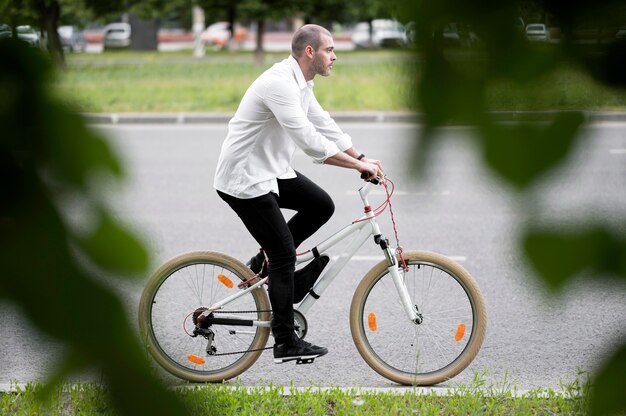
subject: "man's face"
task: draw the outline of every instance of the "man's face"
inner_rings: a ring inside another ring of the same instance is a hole
[[[334,52],[334,43],[332,37],[331,37],[322,33],[320,41],[320,47],[315,53],[312,64],[316,75],[329,76],[331,72],[333,63],[337,58]]]

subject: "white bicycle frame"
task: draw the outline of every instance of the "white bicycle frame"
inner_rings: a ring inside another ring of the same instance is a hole
[[[417,309],[409,295],[400,272],[395,250],[390,247],[387,240],[382,239],[381,231],[376,220],[376,216],[368,202],[367,196],[375,185],[369,182],[359,189],[359,194],[363,202],[365,215],[330,237],[310,250],[297,256],[296,265],[311,261],[315,256],[315,252],[321,254],[350,236],[354,236],[342,253],[330,262],[330,267],[326,268],[315,284],[296,309],[299,312],[305,315],[315,302],[323,293],[367,239],[372,236],[376,243],[381,246],[388,265],[388,270],[398,292],[399,297],[409,320],[413,322],[419,322]],[[266,283],[269,277],[265,277],[252,285],[210,306],[202,315],[206,316],[221,309],[229,303]],[[251,326],[269,327],[271,322],[252,319]],[[317,295],[317,297],[311,295],[311,291]],[[251,318],[245,318],[249,323]]]

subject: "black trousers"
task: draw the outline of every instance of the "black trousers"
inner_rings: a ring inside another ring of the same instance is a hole
[[[297,247],[328,221],[334,212],[334,202],[324,190],[300,173],[296,172],[297,177],[292,179],[278,180],[279,195],[272,193],[249,199],[239,199],[218,191],[219,196],[235,211],[253,237],[266,253],[269,261],[269,282],[268,290],[273,313],[272,330],[276,343],[288,342],[293,338],[294,328],[293,298],[294,288],[294,276]],[[287,223],[280,208],[295,210],[296,213]]]

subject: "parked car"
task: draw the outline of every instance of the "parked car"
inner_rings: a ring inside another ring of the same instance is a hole
[[[352,34],[352,41],[357,48],[382,47],[405,46],[408,42],[406,32],[402,24],[394,20],[376,19],[372,21],[372,28],[371,45],[370,42],[370,31],[369,24],[365,22],[358,23],[355,27]]]
[[[4,38],[8,38],[12,37],[12,32],[11,27],[5,24],[0,24],[0,39]]]
[[[449,23],[444,26],[442,35],[444,46],[472,48],[478,45],[480,41],[478,37],[470,28],[467,24],[455,23]]]
[[[66,51],[71,52],[85,52],[87,43],[84,36],[83,32],[74,26],[60,26],[58,29],[59,38],[61,43],[62,48]]]
[[[527,25],[525,31],[527,40],[532,41],[549,41],[549,33],[547,29],[545,24],[534,23]]]
[[[111,23],[104,27],[103,34],[103,45],[104,49],[115,49],[126,48],[130,46],[131,40],[131,28],[130,24],[126,23]]]
[[[40,47],[40,36],[38,32],[34,30],[31,26],[27,25],[21,25],[16,27],[17,37],[27,43],[31,46],[36,47]]]
[[[225,48],[228,45],[231,35],[228,22],[217,22],[208,26],[201,34],[201,39],[204,45],[211,45],[221,49]],[[246,38],[248,33],[247,29],[237,23],[235,26],[233,36],[233,42],[238,45],[242,43]]]
[[[21,25],[16,27],[16,32],[17,38],[27,43],[31,46],[36,47],[40,47],[40,36],[38,32],[34,30],[31,26],[27,25]],[[13,37],[13,31],[10,25],[4,24],[0,24],[0,38],[9,38]]]

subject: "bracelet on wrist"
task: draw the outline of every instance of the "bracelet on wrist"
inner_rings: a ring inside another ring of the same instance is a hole
[[[366,157],[365,156],[364,154],[360,154],[357,158],[357,160],[361,160]]]

